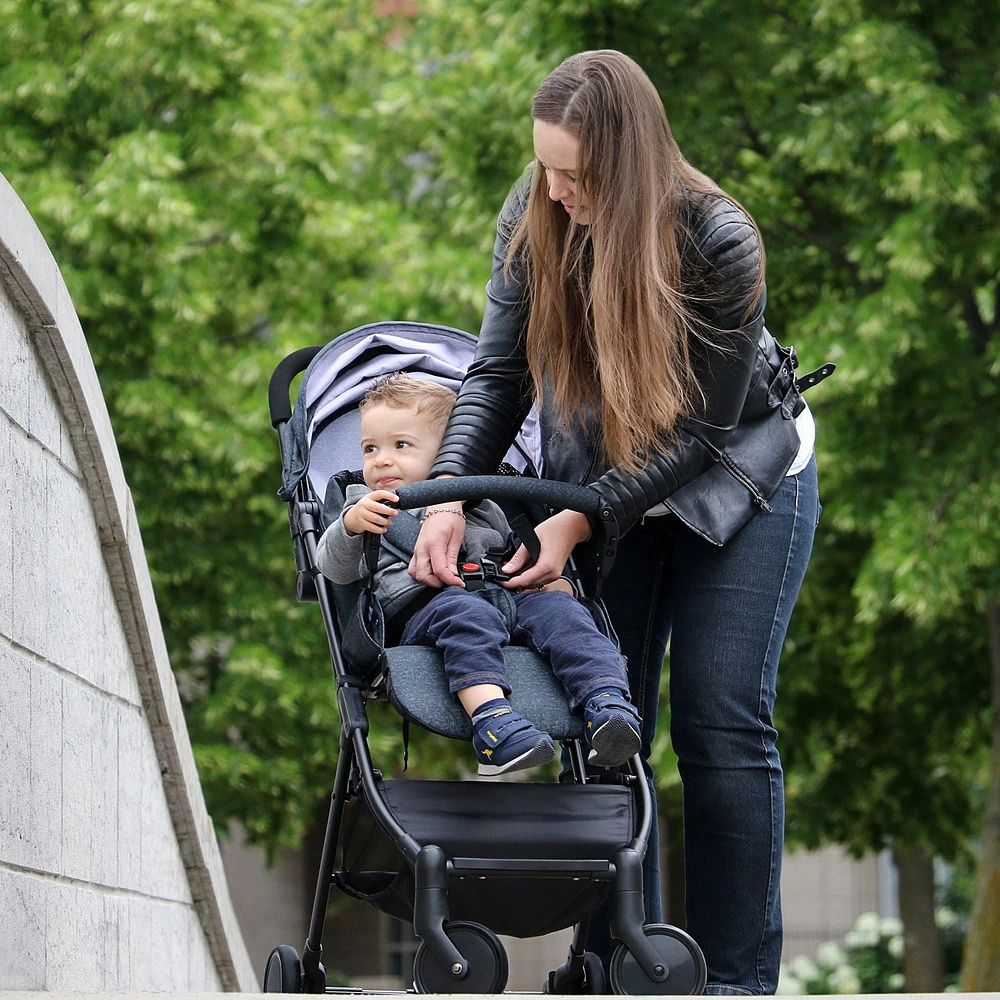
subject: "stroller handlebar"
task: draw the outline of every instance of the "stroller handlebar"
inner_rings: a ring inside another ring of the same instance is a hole
[[[272,426],[275,427],[291,418],[292,410],[289,394],[293,379],[307,368],[315,356],[323,349],[319,346],[300,348],[284,358],[275,369],[269,381],[268,394],[269,409]]]
[[[467,500],[487,497],[496,500],[515,500],[540,502],[556,508],[574,510],[601,521],[613,520],[614,514],[610,507],[598,493],[588,488],[555,481],[513,476],[466,476],[451,478],[441,478],[408,485],[398,489],[400,509],[408,509],[457,500]]]
[[[493,475],[443,478],[410,484],[396,490],[400,509],[410,509],[449,501],[470,500],[486,497],[490,499],[540,503],[554,508],[574,510],[589,517],[594,527],[593,536],[589,543],[595,555],[593,599],[600,597],[603,582],[609,574],[617,552],[619,526],[611,506],[594,490],[561,482],[531,478]],[[538,557],[538,541],[530,522],[522,525],[512,525],[534,560]],[[374,573],[379,535],[372,535],[375,544],[368,564]]]

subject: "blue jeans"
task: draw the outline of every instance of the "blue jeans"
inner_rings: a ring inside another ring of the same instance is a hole
[[[708,966],[708,994],[772,994],[776,988],[782,941],[780,883],[784,814],[782,770],[772,721],[779,656],[810,555],[820,508],[814,463],[797,476],[786,478],[770,502],[774,512],[757,514],[725,547],[713,546],[671,516],[646,519],[623,538],[603,595],[627,660],[632,697],[643,718],[642,758],[647,759],[655,730],[662,663],[669,638],[671,733],[683,786],[687,929],[704,950]],[[656,823],[643,868],[647,923],[661,921]],[[601,910],[593,919],[589,946],[605,958],[611,951],[606,911]]]
[[[549,659],[553,672],[567,694],[571,708],[579,709],[590,695],[606,689],[627,690],[627,682],[616,645],[598,630],[588,610],[568,593],[530,591],[514,595],[518,625],[510,635],[502,614],[484,598],[457,586],[445,588],[411,618],[403,632],[401,644],[437,646],[442,652],[450,690],[453,694],[476,684],[494,683],[510,694],[501,647],[511,642],[527,645]]]

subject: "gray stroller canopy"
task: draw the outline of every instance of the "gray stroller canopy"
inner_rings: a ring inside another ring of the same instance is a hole
[[[476,338],[465,331],[434,325],[394,321],[371,324],[351,330],[328,343],[315,357],[303,375],[291,419],[282,427],[284,457],[281,498],[290,501],[299,482],[307,475],[315,494],[322,502],[330,476],[341,471],[362,468],[359,403],[373,381],[390,373],[404,372],[418,378],[427,378],[457,390],[475,353]],[[504,460],[521,472],[536,474],[540,464],[541,442],[537,415],[533,408]]]

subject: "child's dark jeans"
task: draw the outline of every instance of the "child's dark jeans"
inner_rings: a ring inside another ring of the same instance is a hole
[[[513,595],[517,613],[518,626],[510,636],[502,614],[485,599],[458,586],[446,587],[406,623],[401,644],[434,646],[442,650],[451,693],[479,684],[495,684],[509,694],[501,648],[511,642],[526,645],[549,659],[553,672],[564,688],[572,709],[580,708],[588,696],[601,689],[629,690],[617,646],[598,630],[588,610],[568,593],[557,591],[528,591]]]

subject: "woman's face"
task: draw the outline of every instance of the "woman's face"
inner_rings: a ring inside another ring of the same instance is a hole
[[[591,221],[588,206],[583,201],[577,184],[579,141],[570,132],[559,126],[536,120],[533,127],[534,149],[536,158],[545,172],[549,196],[552,201],[561,203],[566,212],[580,225],[587,225]]]

